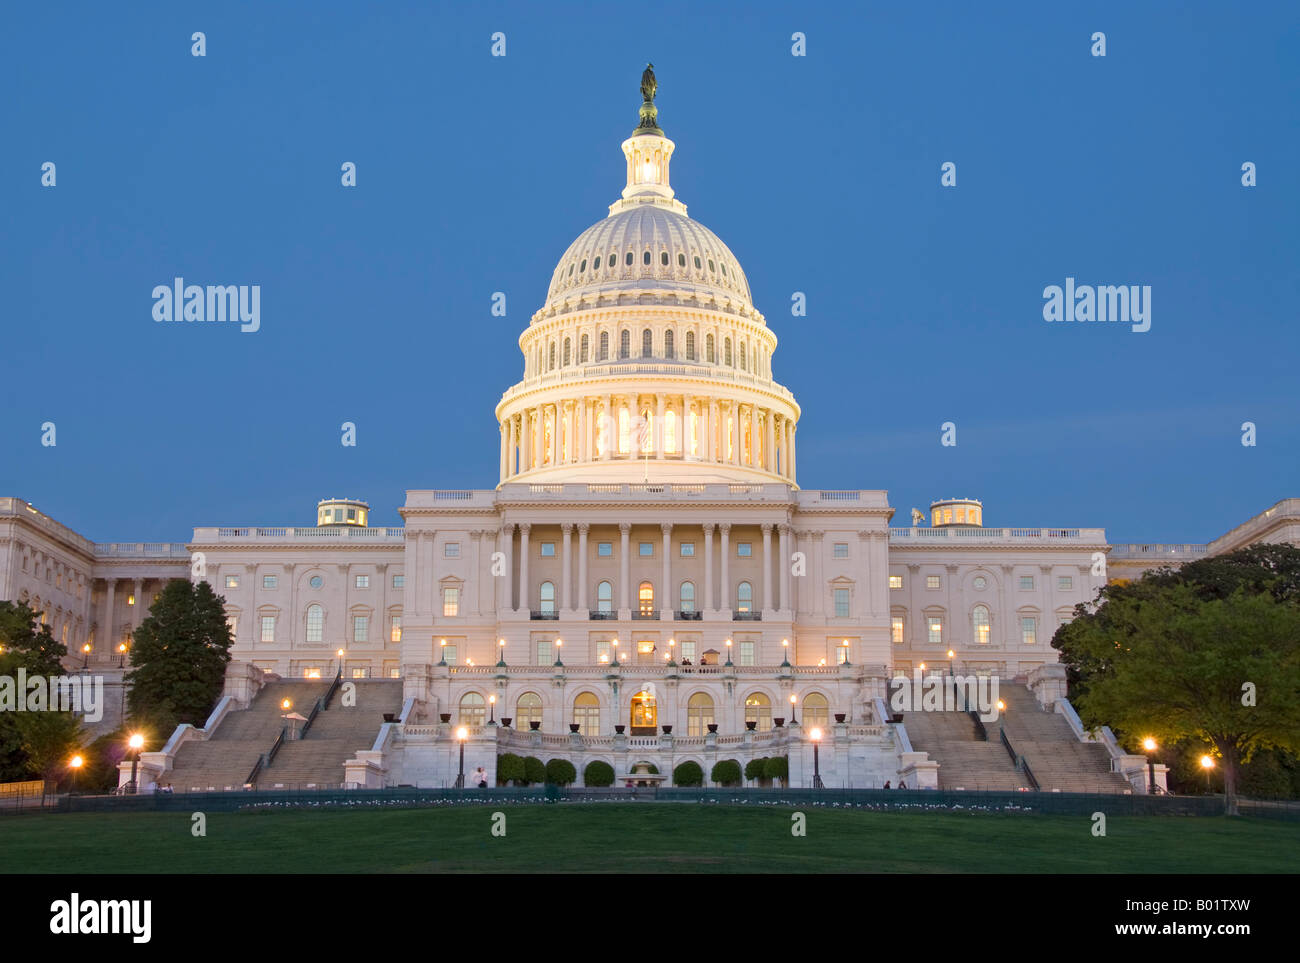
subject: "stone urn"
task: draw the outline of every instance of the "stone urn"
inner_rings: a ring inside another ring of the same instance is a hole
[[[745,724],[746,729],[751,732],[756,730],[757,722],[756,720],[747,720]]]
[[[663,725],[662,730],[665,735],[671,735],[673,727],[670,723],[669,725]]]
[[[441,723],[446,724],[450,723],[451,719],[451,713],[441,713],[439,716]]]
[[[783,727],[785,722],[785,717],[775,717],[773,720],[774,727],[779,728]]]
[[[540,731],[540,721],[530,721],[529,724],[530,731]]]
[[[626,727],[624,724],[615,724],[615,731],[617,735],[623,735],[625,731]]]
[[[577,734],[580,729],[580,724],[576,723],[569,723],[569,730],[571,734]]]
[[[707,724],[707,728],[708,732],[715,735],[718,729],[718,724],[714,723],[715,724]]]
[[[512,717],[503,717],[501,721],[503,727],[510,728],[512,721]]]
[[[834,716],[836,723],[844,723],[846,718],[846,713],[836,713]]]

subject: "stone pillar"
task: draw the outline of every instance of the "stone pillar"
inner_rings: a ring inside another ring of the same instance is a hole
[[[578,528],[579,535],[578,556],[578,577],[577,608],[585,613],[588,609],[587,594],[588,570],[588,533],[590,527],[588,523],[579,523]]]
[[[757,407],[752,404],[749,407],[750,433],[750,445],[748,465],[753,468],[760,468],[759,457],[759,444]]]
[[[763,523],[761,527],[763,542],[763,571],[761,608],[770,611],[777,607],[773,605],[772,588],[772,570],[771,545],[772,523]]]
[[[612,396],[607,393],[604,397],[601,425],[603,429],[605,445],[602,460],[611,460],[614,452],[618,446],[618,428],[617,419],[614,415],[612,405]]]
[[[790,475],[790,481],[795,482],[797,478],[797,449],[796,445],[797,425],[792,423],[789,430],[790,444],[790,464],[791,468]]]
[[[544,431],[545,423],[545,406],[539,403],[534,410],[534,425],[530,440],[533,448],[533,456],[532,463],[535,468],[545,466],[545,435]]]
[[[499,471],[500,480],[504,481],[506,477],[506,464],[507,434],[506,423],[502,422],[500,426],[501,444]]]
[[[705,524],[702,526],[704,537],[704,559],[705,563],[704,592],[704,612],[710,612],[714,609],[713,600],[713,542],[714,524]]]
[[[96,655],[101,656],[106,652],[111,653],[114,649],[117,642],[114,620],[115,614],[115,605],[116,579],[106,578],[105,616],[103,622],[103,631],[97,634],[96,647],[99,651]],[[256,618],[255,610],[248,614],[250,618]]]
[[[618,603],[616,607],[621,611],[631,607],[630,596],[630,523],[620,523],[620,582]]]
[[[135,604],[133,608],[131,621],[132,633],[138,628],[143,620],[143,614],[146,608],[143,589],[145,579],[137,578],[133,582]]]
[[[782,524],[779,528],[779,537],[780,553],[778,561],[780,568],[780,608],[794,613],[794,606],[791,594],[790,567],[790,539],[791,527],[787,524]]]
[[[674,608],[670,565],[671,533],[673,525],[669,523],[661,523],[663,556],[662,561],[662,570],[661,601],[660,608],[663,613],[661,617],[671,622]]]
[[[661,459],[666,452],[666,440],[664,426],[665,404],[665,395],[658,392],[655,396],[656,402],[656,410],[653,437],[651,444],[653,456]]]
[[[718,608],[729,612],[733,607],[729,577],[729,531],[731,527],[729,523],[720,523],[719,528],[721,535],[721,542],[720,551],[721,555],[719,592],[722,604]]]
[[[764,420],[765,426],[764,467],[768,472],[774,472],[776,467],[775,456],[775,444],[774,413],[771,409],[767,409]]]
[[[496,604],[498,613],[509,611],[513,608],[513,573],[512,548],[514,523],[506,523],[501,525],[500,534],[499,549],[504,557],[504,575],[496,578],[496,583],[500,589]]]
[[[521,523],[519,527],[520,531],[520,564],[519,587],[516,611],[522,612],[527,616],[530,609],[530,600],[531,596],[528,573],[530,552],[529,543],[530,523]]]
[[[572,576],[571,553],[571,544],[572,524],[563,522],[561,526],[562,536],[562,572],[561,611],[570,610]]]
[[[691,420],[693,412],[694,400],[691,395],[683,395],[681,430],[681,438],[680,449],[684,459],[690,460],[697,457],[697,452],[692,451],[692,441],[693,437]]]

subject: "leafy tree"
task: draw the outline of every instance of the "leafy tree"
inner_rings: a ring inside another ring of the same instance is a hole
[[[615,774],[613,767],[607,763],[599,760],[595,760],[589,763],[584,769],[583,780],[586,787],[607,787],[613,785]]]
[[[529,756],[523,759],[524,771],[523,780],[524,784],[540,784],[546,782],[546,768],[544,763],[537,757]]]
[[[1088,673],[1086,689],[1074,699],[1084,725],[1095,728],[1107,723],[1122,731],[1131,747],[1147,734],[1168,745],[1191,739],[1214,748],[1223,775],[1226,812],[1235,813],[1238,768],[1261,749],[1300,749],[1300,607],[1243,579],[1226,597],[1201,585],[1161,575],[1106,593],[1097,612],[1086,612],[1059,631],[1054,642],[1075,666]]]
[[[25,670],[28,676],[57,677],[64,675],[62,660],[67,654],[66,647],[53,636],[48,625],[39,624],[40,613],[22,602],[2,601],[0,605],[0,674],[16,680],[19,668]],[[29,778],[31,769],[24,743],[26,738],[19,728],[18,720],[21,714],[13,712],[0,712],[0,781],[15,781]]]
[[[745,779],[755,781],[764,779],[764,766],[766,762],[766,757],[754,758],[747,762],[744,769],[744,775]]]
[[[507,785],[512,781],[517,785],[523,782],[525,775],[524,759],[514,753],[504,753],[498,757],[496,775],[498,785]]]
[[[179,723],[202,725],[221,694],[232,641],[224,610],[224,599],[216,595],[206,580],[195,585],[182,579],[169,582],[132,638],[131,670],[125,677],[131,688],[128,695],[129,713],[134,724],[151,731],[155,739],[165,740]]]
[[[702,768],[698,763],[691,761],[685,761],[673,769],[673,785],[681,787],[702,787],[704,776]]]
[[[86,744],[88,735],[78,717],[70,712],[36,711],[16,714],[16,722],[28,771],[47,782],[56,784],[68,777],[68,764],[74,754]]]
[[[768,779],[779,779],[788,784],[788,757],[784,756],[776,756],[767,758],[764,763],[764,777]]]
[[[558,786],[567,786],[576,781],[577,773],[572,763],[567,760],[556,758],[546,762],[545,773],[545,781],[550,784]]]
[[[718,761],[712,768],[710,777],[713,782],[722,786],[730,787],[739,785],[742,778],[742,770],[738,760],[730,759]]]

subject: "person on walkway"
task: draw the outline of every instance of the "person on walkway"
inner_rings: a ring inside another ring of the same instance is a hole
[[[479,789],[487,788],[487,775],[485,769],[480,766],[474,771],[472,779]]]

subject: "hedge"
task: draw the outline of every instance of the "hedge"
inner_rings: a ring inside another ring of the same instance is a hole
[[[523,779],[523,784],[541,784],[547,781],[545,764],[537,757],[528,756],[523,759],[524,772]]]
[[[713,767],[710,778],[713,782],[722,786],[739,786],[742,778],[742,770],[739,761],[732,759],[718,761]]]
[[[607,763],[599,760],[594,760],[585,767],[583,774],[584,785],[588,787],[607,787],[613,785],[615,774],[613,767]]]
[[[702,786],[704,776],[702,768],[698,763],[691,761],[680,763],[673,771],[673,782],[674,786],[695,787]]]
[[[567,760],[555,758],[547,762],[545,768],[545,781],[550,784],[560,786],[569,786],[577,780],[577,772],[572,763]]]
[[[507,785],[513,782],[517,785],[522,784],[525,778],[525,768],[523,758],[513,753],[504,753],[497,758],[497,785]]]

